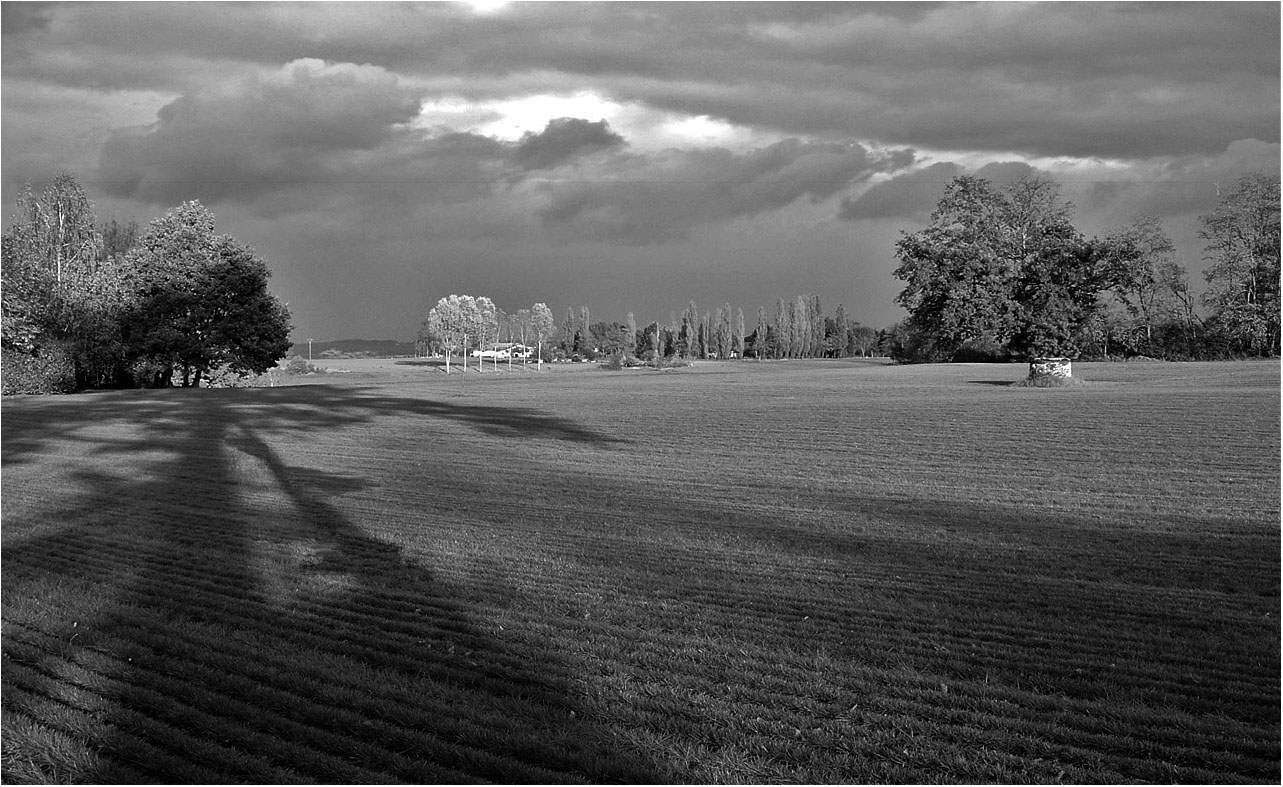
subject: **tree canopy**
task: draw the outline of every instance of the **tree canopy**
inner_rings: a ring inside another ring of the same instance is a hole
[[[1085,329],[1096,309],[1098,295],[1106,283],[1101,243],[1084,239],[1071,222],[1072,206],[1061,199],[1056,183],[1042,179],[1023,179],[1002,190],[983,178],[962,175],[947,185],[926,229],[902,235],[895,248],[900,264],[894,274],[907,284],[896,300],[909,311],[908,328],[913,340],[904,353],[913,360],[951,360],[965,347],[1000,355],[1076,355],[1083,341]]]
[[[272,367],[289,349],[289,312],[267,291],[268,266],[249,248],[228,235],[214,235],[214,214],[198,202],[185,202],[149,224],[125,259],[125,277],[134,295],[134,304],[125,320],[126,340],[136,357],[158,367],[163,381],[175,370],[182,372],[182,385],[200,384],[201,378],[220,365],[237,374],[261,373]]]
[[[22,358],[64,353],[73,367],[74,387],[109,387],[142,384],[169,384],[177,369],[184,385],[196,385],[215,368],[239,375],[264,372],[288,351],[290,326],[287,308],[267,291],[268,267],[252,250],[229,236],[216,236],[214,214],[195,201],[171,209],[139,233],[134,222],[95,228],[93,207],[73,177],[62,172],[38,198],[27,188],[19,196],[17,221],[4,233],[3,272],[3,344],[10,361],[5,370],[17,370]]]
[[[1212,333],[1232,351],[1256,355],[1278,354],[1280,350],[1280,185],[1278,176],[1256,173],[1241,178],[1222,194],[1215,211],[1201,217],[1200,237],[1208,241],[1205,257],[1213,263],[1205,271],[1208,288],[1203,297],[1204,303],[1214,311]]]

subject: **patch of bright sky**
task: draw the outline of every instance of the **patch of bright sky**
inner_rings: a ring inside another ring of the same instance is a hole
[[[722,146],[731,148],[754,147],[778,141],[782,135],[757,131],[704,115],[690,115],[656,110],[639,103],[620,103],[588,89],[568,94],[538,94],[516,98],[486,101],[471,101],[458,97],[447,97],[423,103],[416,125],[426,128],[447,127],[456,131],[467,131],[510,142],[518,141],[524,134],[542,132],[551,120],[570,117],[592,121],[606,120],[613,131],[622,135],[633,150],[646,151],[679,148]]]
[[[942,162],[953,162],[973,172],[988,164],[1012,162],[1022,162],[1038,170],[1056,174],[1058,179],[1072,180],[1076,177],[1097,177],[1114,173],[1123,174],[1134,170],[1137,162],[1095,157],[1047,157],[1031,156],[1015,153],[995,153],[991,151],[944,151],[918,148],[915,169]]]
[[[497,13],[502,10],[510,4],[509,0],[462,0],[462,3],[468,7],[474,14],[481,15],[489,15]]]

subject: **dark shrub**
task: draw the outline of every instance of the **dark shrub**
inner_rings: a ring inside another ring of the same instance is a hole
[[[1005,363],[1012,360],[1012,356],[1004,346],[993,339],[985,338],[966,341],[954,352],[952,360],[956,362],[989,363]]]
[[[303,375],[317,371],[315,367],[301,357],[296,355],[290,358],[284,370],[287,374],[298,375]]]

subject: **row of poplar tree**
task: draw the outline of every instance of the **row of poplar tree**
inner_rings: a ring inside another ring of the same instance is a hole
[[[5,393],[39,393],[95,388],[180,385],[196,386],[214,374],[241,376],[270,369],[288,351],[290,327],[288,309],[267,291],[268,268],[253,250],[227,235],[215,235],[215,216],[197,201],[183,203],[141,228],[134,222],[98,224],[93,205],[73,176],[63,172],[37,196],[28,185],[19,196],[14,222],[4,232],[0,269],[0,355]]]
[[[654,321],[639,329],[633,314],[629,312],[626,324],[590,322],[587,307],[581,308],[578,315],[568,309],[561,331],[562,351],[568,353],[590,349],[610,353],[622,351],[644,358],[656,357],[693,359],[732,358],[780,359],[789,358],[844,357],[870,354],[876,351],[878,332],[850,319],[840,304],[832,316],[825,316],[819,296],[800,295],[793,299],[778,298],[769,316],[765,307],[758,307],[754,323],[747,325],[742,306],[733,310],[729,303],[701,313],[693,300],[681,314],[671,313],[667,322]]]
[[[902,235],[895,249],[900,263],[895,275],[907,284],[896,299],[910,314],[892,333],[892,355],[906,361],[985,360],[1039,356],[1100,357],[1140,355],[1173,359],[1279,355],[1280,347],[1280,188],[1278,175],[1255,173],[1220,191],[1215,211],[1200,217],[1199,235],[1206,241],[1205,293],[1196,297],[1159,219],[1142,216],[1102,237],[1086,238],[1072,225],[1072,206],[1061,198],[1056,182],[1029,178],[1000,189],[982,177],[962,176],[947,185],[927,228]]]

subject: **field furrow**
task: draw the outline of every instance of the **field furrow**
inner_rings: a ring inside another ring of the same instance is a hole
[[[296,388],[152,392],[6,400],[2,423],[5,781],[450,783],[457,782],[1092,782],[1277,783],[1279,776],[1279,364],[1087,366],[1087,387],[1034,392],[973,383],[1010,368],[792,364],[708,364],[673,374],[615,376],[589,369],[392,382],[358,375]]]

